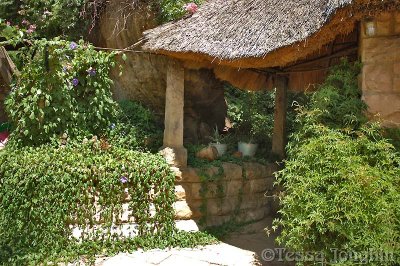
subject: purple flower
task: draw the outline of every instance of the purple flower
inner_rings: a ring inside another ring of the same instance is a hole
[[[72,81],[72,85],[75,87],[78,86],[79,82],[80,81],[76,78],[75,77]]]
[[[78,48],[78,44],[74,42],[71,42],[69,46],[70,49],[73,50],[77,49]]]
[[[91,67],[91,68],[88,69],[87,72],[89,75],[90,76],[95,76],[96,74],[96,70],[95,69]]]
[[[120,179],[120,180],[122,184],[126,184],[128,182],[128,178],[124,176],[123,175]]]

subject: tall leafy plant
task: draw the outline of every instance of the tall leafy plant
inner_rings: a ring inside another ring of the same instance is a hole
[[[370,265],[393,265],[399,262],[400,244],[400,160],[392,145],[382,137],[379,125],[367,122],[364,116],[365,105],[360,98],[360,91],[357,85],[357,78],[359,71],[359,65],[354,65],[344,61],[332,70],[327,80],[317,92],[312,95],[308,105],[300,108],[297,118],[297,130],[292,136],[287,149],[288,157],[284,169],[277,174],[279,184],[284,188],[281,198],[280,218],[275,221],[275,226],[282,229],[278,242],[295,251],[302,252],[318,252],[324,258],[323,263],[352,265],[363,263]],[[393,254],[397,260],[383,261],[376,260],[376,256],[365,256],[365,252],[372,254],[384,253]],[[362,259],[335,256],[333,250],[363,254]],[[311,260],[307,263],[318,263]]]

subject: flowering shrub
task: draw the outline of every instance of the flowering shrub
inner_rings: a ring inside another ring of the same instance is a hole
[[[116,104],[113,100],[110,88],[112,81],[109,77],[109,71],[114,66],[113,53],[98,52],[90,45],[82,41],[78,43],[56,40],[50,41],[41,40],[34,42],[33,48],[28,53],[28,59],[18,79],[13,85],[11,93],[6,101],[6,106],[9,116],[15,127],[12,138],[21,144],[39,144],[47,142],[53,138],[65,133],[69,136],[76,137],[89,133],[99,135],[107,130],[115,114]]]
[[[193,14],[193,13],[197,12],[198,6],[204,1],[202,0],[194,0],[196,1],[190,0],[156,0],[160,9],[160,18],[161,22],[166,22],[175,20],[179,19],[185,15],[186,14]]]
[[[39,35],[49,37],[62,36],[70,36],[79,37],[84,33],[86,22],[82,13],[82,11],[88,1],[86,0],[71,0],[67,1],[61,0],[22,0],[16,1],[10,0],[0,1],[0,18],[8,20],[12,25],[18,25],[21,27],[27,28],[28,31],[33,32],[37,30]]]
[[[196,3],[191,2],[191,3],[186,4],[184,7],[185,10],[190,13],[193,14],[197,12],[198,6]]]

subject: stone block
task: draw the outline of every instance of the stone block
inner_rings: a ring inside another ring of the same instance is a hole
[[[373,118],[381,120],[381,121],[384,126],[392,126],[393,124],[400,123],[400,93],[394,93],[382,94],[384,93],[376,94],[372,94],[364,93],[363,99],[367,104],[369,108],[368,111],[371,116],[377,116]]]
[[[267,172],[265,177],[274,177],[275,172],[279,171],[280,170],[280,166],[276,163],[271,163],[266,166],[266,168]]]
[[[222,215],[222,207],[224,199],[220,198],[222,199],[208,199],[207,202],[207,216],[217,216]]]
[[[382,92],[388,92],[392,91],[393,83],[393,63],[385,63],[377,64],[368,64],[363,67],[363,91]]]
[[[249,181],[250,185],[250,193],[254,193],[265,192],[268,190],[272,190],[274,185],[274,178],[270,177],[267,177],[267,178],[251,180]]]
[[[235,180],[227,183],[227,186],[225,194],[227,196],[232,196],[239,195],[240,191],[243,187],[243,181],[241,180]],[[246,180],[245,182],[247,182]]]
[[[388,36],[394,33],[393,31],[392,33],[393,28],[392,26],[394,21],[393,20],[393,16],[394,14],[390,12],[384,12],[386,13],[382,13],[376,20],[377,34],[379,36]]]
[[[243,210],[237,217],[237,218],[239,222],[243,222],[258,221],[264,218],[266,214],[268,208],[261,208],[257,210]]]
[[[193,212],[192,211],[188,204],[187,205],[186,201],[178,201],[174,203],[173,206],[175,213],[175,219],[178,220],[188,220],[192,219]]]
[[[164,147],[159,151],[160,155],[164,157],[166,161],[169,165],[181,168],[183,168],[187,166],[187,151],[183,146],[181,147],[173,147],[175,148],[168,147]]]
[[[241,166],[236,164],[230,163],[223,163],[222,166],[224,170],[225,178],[227,180],[241,180],[243,177],[243,170]]]
[[[239,208],[240,208],[239,203],[239,198],[237,197],[226,197],[228,198],[224,198],[222,203],[221,210],[221,214],[224,215],[233,215],[236,209]]]
[[[193,168],[187,167],[189,168],[185,168],[181,169],[181,173],[182,172],[180,180],[176,180],[179,182],[190,183],[197,183],[201,181],[197,171],[195,168]]]
[[[267,169],[267,167],[258,163],[244,163],[243,166],[245,172],[246,178],[247,179],[249,180],[254,179],[260,179],[266,176],[268,172]]]
[[[256,194],[248,195],[244,195],[242,199],[242,202],[240,208],[243,209],[256,209],[261,208],[270,204],[271,199],[265,196],[264,193],[254,193]]]
[[[199,227],[194,220],[184,220],[182,221],[176,221],[176,228],[182,231],[189,232],[198,232],[200,230]]]
[[[395,34],[400,34],[400,12],[396,12],[395,17]]]
[[[205,189],[203,183],[192,183],[191,185],[190,196],[188,196],[192,199],[198,200],[203,198],[203,195],[202,190],[204,189],[208,190],[204,193],[205,198],[209,199],[218,198],[226,195],[226,188],[227,186],[225,182],[217,183],[219,182],[209,182],[206,184],[206,188]]]
[[[232,217],[229,215],[225,215],[223,216],[208,216],[206,220],[207,227],[208,226],[219,226],[230,221]]]
[[[182,186],[183,185],[176,185],[175,188],[175,196],[177,201],[181,201],[186,199],[186,191],[188,187],[191,187],[187,185],[186,185]],[[185,190],[184,186],[187,188]]]
[[[376,37],[378,38],[371,38],[363,40],[363,44],[362,59],[364,64],[373,63],[377,63],[379,64],[383,62],[396,62],[400,61],[400,55],[399,51],[400,47],[400,38]]]

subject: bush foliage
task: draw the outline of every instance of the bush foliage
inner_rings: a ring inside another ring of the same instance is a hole
[[[109,77],[109,71],[114,65],[113,54],[95,51],[92,46],[83,42],[77,43],[57,40],[51,41],[42,40],[35,42],[35,49],[31,50],[33,59],[27,61],[12,89],[11,93],[6,101],[6,105],[10,119],[15,127],[14,134],[21,144],[44,144],[53,138],[65,133],[72,137],[88,132],[92,134],[99,134],[106,131],[112,121],[117,106],[113,99],[110,88],[112,81]]]
[[[344,62],[332,70],[330,75],[319,91],[312,95],[308,106],[300,108],[297,118],[298,126],[296,133],[292,135],[288,150],[288,159],[285,165],[285,169],[278,173],[278,179],[285,191],[281,197],[281,218],[275,221],[275,226],[279,226],[283,229],[278,241],[294,251],[305,252],[322,252],[327,262],[333,264],[356,264],[363,261],[334,261],[332,249],[357,252],[387,252],[400,255],[400,170],[399,166],[400,160],[392,145],[382,137],[379,125],[367,123],[363,113],[365,106],[360,97],[360,92],[357,85],[358,66]],[[386,265],[395,264],[395,261],[365,261],[369,265]]]
[[[153,112],[139,103],[125,100],[126,101],[119,102],[119,107],[117,110],[117,114],[115,118],[115,122],[111,124],[110,129],[107,134],[107,138],[113,146],[114,145],[123,148],[138,150],[144,150],[157,151],[162,145],[163,133],[161,124],[157,120]]]
[[[47,146],[33,148],[29,147],[13,150],[8,149],[0,155],[0,246],[0,261],[19,260],[31,259],[34,255],[44,258],[50,254],[57,254],[67,247],[77,242],[72,238],[72,225],[80,228],[84,232],[80,240],[85,241],[104,240],[108,239],[121,240],[123,236],[111,234],[110,228],[119,226],[123,201],[127,202],[139,236],[144,237],[157,233],[164,236],[172,235],[174,231],[174,217],[172,207],[174,200],[174,177],[164,159],[159,156],[118,148],[103,149],[100,142],[90,142],[79,147],[54,148]]]

